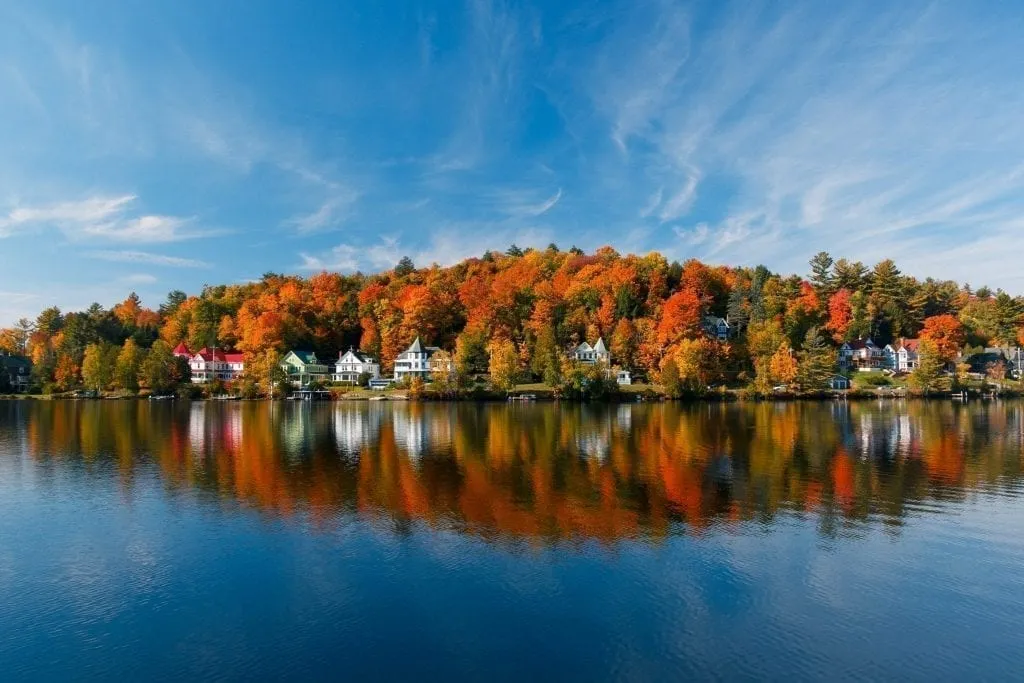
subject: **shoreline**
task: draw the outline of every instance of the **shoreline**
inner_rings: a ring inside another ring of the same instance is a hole
[[[559,397],[523,391],[506,396],[495,393],[456,396],[427,393],[416,396],[398,393],[376,393],[364,392],[333,395],[330,399],[306,400],[258,397],[254,398],[176,397],[160,400],[173,400],[177,402],[271,402],[278,403],[387,402],[460,403],[605,403],[609,404],[640,403],[772,403],[889,400],[947,400],[955,402],[1002,399],[1024,399],[1024,390],[1006,389],[999,392],[985,393],[975,390],[933,392],[929,393],[860,391],[832,392],[813,394],[782,394],[767,396],[749,395],[737,390],[672,398],[660,393],[628,393],[594,399]],[[151,401],[150,395],[90,397],[81,397],[64,395],[16,394],[0,394],[0,401],[100,401]]]

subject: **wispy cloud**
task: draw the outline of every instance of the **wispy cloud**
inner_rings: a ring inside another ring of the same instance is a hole
[[[211,264],[201,260],[163,255],[154,253],[128,250],[98,250],[85,253],[87,257],[106,261],[186,268],[210,268]]]
[[[0,237],[7,237],[19,230],[55,227],[72,239],[100,238],[111,241],[129,241],[137,243],[152,243],[171,242],[209,236],[212,232],[185,229],[192,220],[173,216],[157,215],[128,216],[128,210],[137,198],[132,195],[107,197],[98,196],[76,201],[68,201],[38,206],[19,206],[11,209],[5,217],[0,217]]]
[[[121,278],[121,281],[134,284],[155,284],[159,279],[150,274],[140,273],[131,274]]]

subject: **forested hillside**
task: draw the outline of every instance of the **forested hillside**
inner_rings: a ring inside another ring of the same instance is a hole
[[[930,337],[948,357],[962,348],[1022,342],[1024,298],[956,282],[908,277],[889,259],[870,267],[820,253],[811,261],[807,275],[780,275],[763,266],[752,268],[708,265],[695,260],[671,263],[659,254],[623,256],[607,246],[587,255],[579,250],[561,251],[552,244],[548,249],[493,252],[446,267],[416,267],[406,258],[391,271],[373,275],[322,272],[307,278],[270,273],[254,284],[211,285],[192,296],[176,290],[155,310],[144,308],[134,294],[108,310],[97,304],[82,312],[42,311],[37,318],[0,331],[0,348],[32,358],[37,383],[68,387],[80,384],[89,345],[123,356],[126,341],[141,352],[157,343],[162,358],[173,345],[233,347],[246,353],[247,371],[256,382],[290,348],[312,349],[325,360],[352,346],[378,357],[387,373],[396,355],[416,337],[450,351],[466,372],[487,372],[489,350],[513,344],[522,376],[540,379],[558,371],[567,351],[580,342],[603,336],[617,364],[654,379],[670,359],[683,380],[703,385],[724,378],[740,382],[767,382],[793,375],[801,358],[832,353],[840,342],[870,336],[880,345],[902,337]],[[705,315],[727,318],[735,334],[723,342],[702,329]]]

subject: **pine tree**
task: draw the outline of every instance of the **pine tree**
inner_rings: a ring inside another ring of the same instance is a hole
[[[798,373],[798,382],[804,391],[818,392],[826,390],[829,386],[830,381],[835,372],[837,357],[835,349],[828,344],[818,327],[812,327],[808,330],[803,343],[803,347],[799,354]]]
[[[414,272],[415,270],[415,266],[411,258],[407,256],[403,256],[399,261],[395,268],[395,274],[400,277],[404,277]]]
[[[831,256],[826,251],[821,251],[814,256],[810,261],[811,271],[810,280],[820,294],[828,295],[832,293],[833,289],[834,277],[832,273],[832,269],[834,262]]]

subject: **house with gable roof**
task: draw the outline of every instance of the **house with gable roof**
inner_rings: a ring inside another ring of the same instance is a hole
[[[15,355],[5,352],[0,352],[0,372],[6,373],[11,387],[16,392],[23,392],[27,390],[31,382],[32,363],[28,358],[19,355]]]
[[[703,318],[703,328],[708,335],[721,341],[725,341],[729,339],[732,334],[732,329],[729,323],[725,318],[710,315]]]
[[[228,382],[238,379],[244,371],[244,354],[240,352],[211,349],[204,347],[190,356],[189,363],[192,383],[202,384],[217,380]],[[181,351],[188,351],[182,343],[175,350],[175,356],[181,355]]]
[[[332,380],[336,382],[345,382],[356,384],[364,373],[368,375],[370,379],[378,378],[380,374],[380,365],[376,360],[367,355],[350,348],[347,352],[339,352],[339,357],[335,364]]]
[[[886,364],[886,355],[882,348],[878,347],[871,339],[867,338],[843,343],[839,350],[839,366],[848,369],[855,369],[859,371],[877,371],[883,369]]]
[[[325,382],[329,379],[330,373],[327,365],[319,360],[313,351],[301,350],[290,350],[280,362],[280,366],[284,371],[289,382],[298,387],[304,387],[315,381]]]
[[[885,367],[903,373],[911,372],[919,365],[919,339],[900,339],[896,343],[887,345],[883,350],[885,358]]]
[[[440,350],[440,347],[423,345],[418,335],[411,345],[403,352],[396,357],[394,364],[394,377],[396,382],[419,377],[425,380],[429,380],[434,369],[430,359]]]
[[[585,341],[576,347],[572,353],[572,358],[580,363],[589,364],[604,363],[609,365],[611,359],[610,354],[600,336],[596,343],[592,346]]]

